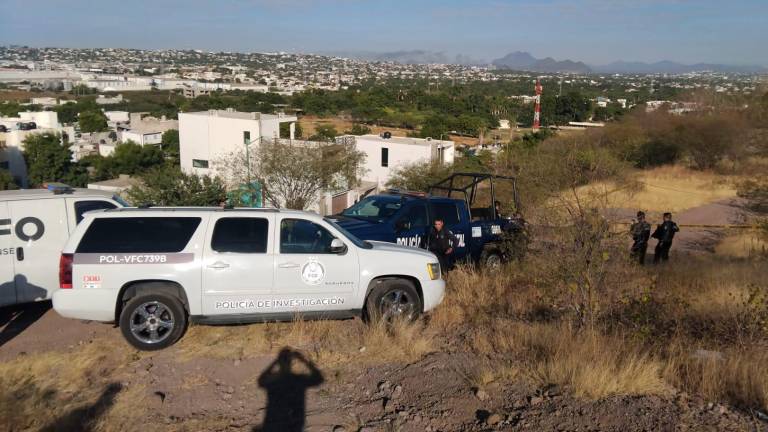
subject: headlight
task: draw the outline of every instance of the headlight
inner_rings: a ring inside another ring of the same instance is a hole
[[[440,278],[440,267],[439,263],[431,263],[427,264],[427,269],[430,279],[433,280]]]

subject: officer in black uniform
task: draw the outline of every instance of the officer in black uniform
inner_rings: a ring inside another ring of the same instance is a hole
[[[638,211],[636,220],[632,225],[630,229],[630,233],[633,239],[633,244],[631,250],[631,256],[633,260],[637,260],[640,265],[644,265],[646,253],[651,232],[651,226],[645,219],[645,213],[642,211]]]
[[[666,262],[669,258],[669,251],[672,245],[673,239],[675,235],[679,230],[678,225],[672,221],[672,214],[667,212],[663,216],[663,223],[658,225],[651,237],[658,239],[658,242],[655,248],[654,263],[655,264],[661,260]]]
[[[441,271],[448,271],[452,265],[452,256],[458,243],[457,239],[453,233],[444,227],[444,221],[440,218],[436,218],[433,225],[423,240],[421,247],[428,250],[436,255],[440,263]]]

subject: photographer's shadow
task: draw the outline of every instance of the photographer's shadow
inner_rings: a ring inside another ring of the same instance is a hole
[[[267,404],[265,416],[261,427],[254,427],[253,432],[270,432],[274,431],[295,432],[303,431],[306,413],[306,393],[309,388],[319,386],[324,380],[322,373],[314,364],[302,354],[289,348],[283,348],[276,359],[260,376],[258,382],[260,387],[264,388],[267,393]],[[308,371],[307,373],[294,373],[293,368],[294,361],[305,366]]]

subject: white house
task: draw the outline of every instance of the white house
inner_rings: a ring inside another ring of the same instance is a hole
[[[184,113],[179,113],[180,162],[182,170],[189,173],[204,174],[215,174],[217,170],[215,165],[217,161],[231,153],[245,150],[245,142],[249,143],[252,151],[259,143],[259,139],[270,139],[279,138],[280,123],[290,122],[290,138],[293,140],[296,117],[283,114],[272,115],[255,112],[239,112],[232,109]]]
[[[366,153],[365,168],[366,172],[363,176],[362,181],[375,183],[382,189],[390,179],[394,171],[404,166],[416,163],[425,163],[437,162],[447,164],[453,164],[455,153],[454,141],[425,138],[395,137],[386,132],[380,135],[345,136],[337,138],[337,140],[353,140],[357,150]]]
[[[9,170],[17,183],[23,187],[27,187],[27,169],[23,155],[24,147],[24,141],[29,135],[49,132],[61,134],[65,145],[71,142],[75,134],[74,128],[70,126],[64,128],[58,121],[57,112],[20,112],[18,117],[10,117],[0,118],[0,125],[5,126],[6,132],[0,132],[0,168]],[[35,129],[21,129],[19,124],[33,122],[37,125]]]
[[[130,130],[126,130],[121,132],[121,141],[123,142],[132,141],[142,146],[147,145],[157,145],[161,144],[163,132],[152,131],[148,131],[136,130],[132,129]]]

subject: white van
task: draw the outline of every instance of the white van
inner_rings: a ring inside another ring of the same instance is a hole
[[[118,323],[126,340],[143,351],[170,346],[183,335],[188,320],[203,323],[237,323],[292,320],[297,314],[304,318],[348,318],[360,315],[413,319],[442,302],[445,286],[436,256],[430,252],[389,243],[360,240],[330,220],[313,213],[269,209],[167,208],[124,208],[89,213],[72,235],[63,250],[60,263],[60,288],[53,295],[53,308],[64,317]]]
[[[50,299],[54,290],[58,288],[58,264],[61,250],[71,233],[87,211],[122,207],[126,204],[111,193],[95,190],[70,188],[63,185],[45,189],[34,189],[7,191],[0,191],[0,306],[45,300]]]

